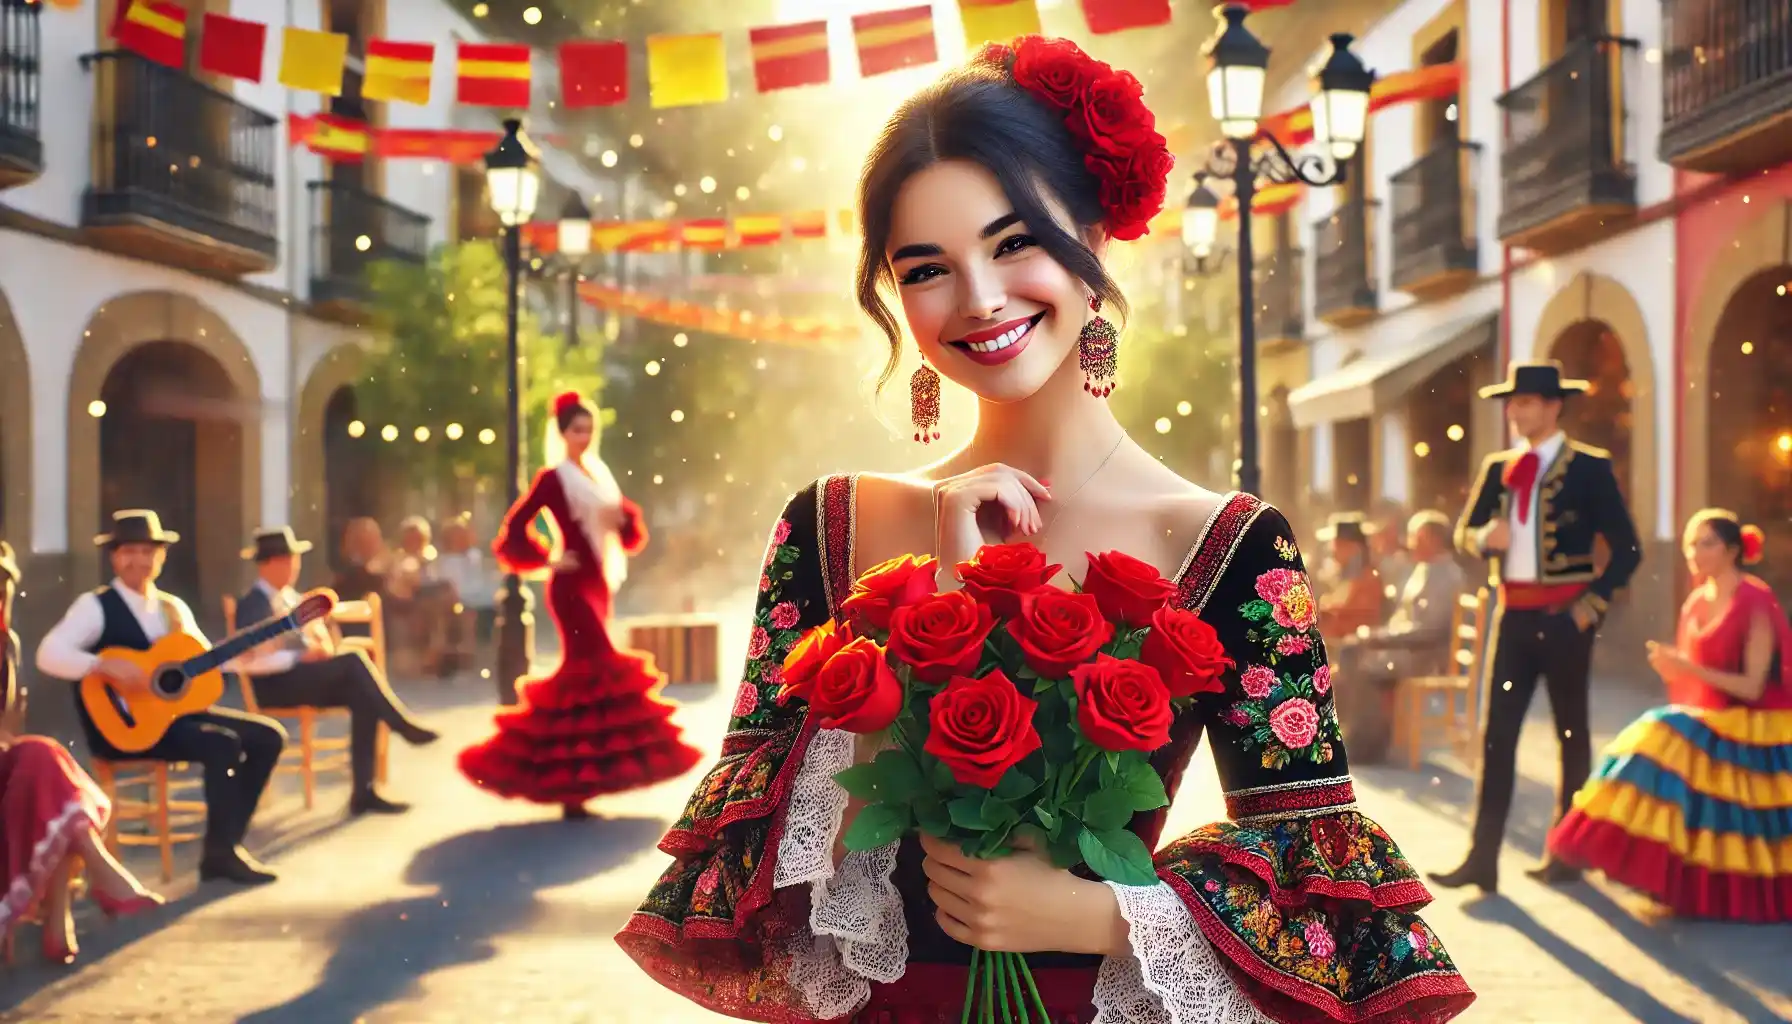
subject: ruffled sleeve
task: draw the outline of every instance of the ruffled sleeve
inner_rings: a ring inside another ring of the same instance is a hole
[[[493,550],[501,568],[508,572],[526,574],[548,567],[552,550],[534,531],[533,524],[546,502],[544,492],[547,487],[558,486],[554,468],[539,471],[528,490],[507,512],[493,544]]]
[[[1214,626],[1233,660],[1224,693],[1205,695],[1196,709],[1214,752],[1231,820],[1199,827],[1167,844],[1156,856],[1161,886],[1119,891],[1122,911],[1131,923],[1135,964],[1103,968],[1109,1004],[1144,988],[1160,1010],[1122,1018],[1176,1022],[1232,1019],[1200,1015],[1200,986],[1213,986],[1204,958],[1214,954],[1254,1006],[1274,1022],[1446,1022],[1475,998],[1437,937],[1416,912],[1431,900],[1427,889],[1386,832],[1358,809],[1336,717],[1324,644],[1317,627],[1317,606],[1293,533],[1281,513],[1251,497],[1239,495],[1218,515],[1181,584],[1182,601]]]

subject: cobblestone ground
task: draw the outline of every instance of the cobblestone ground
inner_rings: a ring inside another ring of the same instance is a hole
[[[194,885],[189,853],[168,891],[174,905],[146,919],[107,924],[83,910],[83,960],[69,972],[54,972],[36,963],[34,930],[20,935],[19,964],[0,976],[0,1022],[252,1022],[256,1024],[433,1024],[437,1022],[673,1022],[717,1020],[649,983],[610,941],[665,858],[650,848],[689,790],[691,778],[600,802],[596,820],[566,824],[535,808],[495,800],[466,786],[452,768],[453,753],[485,730],[489,683],[407,686],[407,695],[447,736],[425,751],[394,746],[391,793],[418,805],[398,818],[345,820],[340,785],[322,791],[317,810],[305,812],[288,782],[264,810],[255,843],[284,876],[277,885],[249,891]],[[1617,892],[1590,883],[1554,891],[1531,884],[1520,871],[1539,848],[1551,802],[1555,746],[1544,712],[1526,735],[1525,770],[1499,898],[1443,893],[1427,913],[1481,997],[1464,1022],[1632,1021],[1697,1024],[1792,1020],[1792,929],[1639,922]],[[1471,783],[1445,763],[1418,773],[1379,767],[1358,772],[1360,798],[1422,868],[1450,867],[1463,850]],[[1208,757],[1199,753],[1172,822],[1172,832],[1218,816],[1223,807]],[[683,721],[712,748],[725,721],[732,688],[685,688]],[[1610,686],[1602,693],[1601,739],[1614,731],[1647,700]],[[154,862],[132,857],[148,879]]]

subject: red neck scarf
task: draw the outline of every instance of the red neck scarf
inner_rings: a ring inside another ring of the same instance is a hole
[[[1507,464],[1502,477],[1503,484],[1515,496],[1518,522],[1523,525],[1528,523],[1533,489],[1539,473],[1540,459],[1534,448]]]

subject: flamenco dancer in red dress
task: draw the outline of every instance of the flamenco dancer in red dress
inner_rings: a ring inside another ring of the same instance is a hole
[[[595,414],[576,392],[559,395],[554,404],[555,424],[567,456],[538,473],[528,493],[508,511],[494,548],[502,567],[517,574],[552,569],[546,600],[561,638],[562,663],[549,675],[518,680],[519,704],[496,713],[496,735],[461,752],[459,768],[474,784],[501,796],[563,806],[566,817],[586,817],[585,802],[597,796],[643,787],[681,775],[698,764],[702,752],[680,740],[680,730],[669,721],[673,706],[656,695],[664,679],[648,654],[617,648],[608,632],[614,590],[624,576],[627,557],[642,550],[648,538],[640,507],[622,496],[613,475],[590,451]],[[552,516],[563,551],[556,560],[530,526],[544,509]]]

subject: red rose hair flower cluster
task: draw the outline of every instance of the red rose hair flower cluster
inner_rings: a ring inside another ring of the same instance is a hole
[[[1766,539],[1764,532],[1758,527],[1751,524],[1741,527],[1741,560],[1743,565],[1750,566],[1758,564],[1764,558]]]
[[[1083,148],[1085,165],[1098,181],[1107,231],[1118,240],[1135,240],[1149,233],[1149,221],[1163,209],[1173,159],[1163,135],[1156,130],[1154,116],[1143,100],[1143,87],[1136,77],[1089,56],[1070,40],[1026,35],[1009,44],[989,43],[978,55],[979,62],[1003,66],[1018,86],[1063,116],[1066,127]]]
[[[565,416],[575,409],[582,407],[584,398],[576,391],[566,391],[556,396],[553,401],[552,408],[556,417]]]

